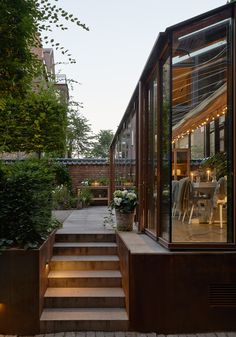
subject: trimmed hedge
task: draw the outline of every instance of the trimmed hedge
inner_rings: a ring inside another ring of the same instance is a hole
[[[52,169],[46,160],[24,160],[26,161],[16,162],[13,164],[0,164],[0,239],[3,245],[9,243],[14,246],[25,248],[35,248],[45,240],[53,228],[51,217],[52,203],[52,190],[55,179]]]

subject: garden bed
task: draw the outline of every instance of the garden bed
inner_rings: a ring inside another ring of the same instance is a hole
[[[39,325],[40,317],[43,307],[43,299],[47,286],[47,276],[49,271],[48,264],[51,258],[55,234],[56,230],[54,230],[43,244],[37,249],[30,250],[18,249],[9,249],[4,251],[0,256],[0,334],[6,334],[31,335],[39,333]]]

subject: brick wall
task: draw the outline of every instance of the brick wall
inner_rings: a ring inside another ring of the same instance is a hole
[[[102,177],[107,177],[105,178],[109,179],[109,166],[108,164],[98,165],[91,165],[93,164],[85,165],[76,164],[74,165],[67,165],[71,177],[72,179],[73,187],[75,190],[77,186],[81,184],[81,181],[83,181],[87,179],[93,179],[95,180]]]

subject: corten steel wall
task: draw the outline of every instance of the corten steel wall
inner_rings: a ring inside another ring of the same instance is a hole
[[[43,299],[47,286],[47,276],[49,271],[45,264],[51,259],[55,233],[54,231],[39,249],[31,250],[25,250],[13,249],[7,250],[0,255],[0,334],[6,334],[11,335],[15,334],[22,335],[31,335],[39,333],[40,325],[40,317],[43,307]]]
[[[153,331],[165,334],[187,333],[217,331],[235,331],[236,327],[236,267],[236,252],[169,252],[157,254],[131,254],[129,249],[119,236],[118,240],[119,246],[120,265],[123,278],[125,294],[127,295],[126,303],[130,321],[130,327],[131,331],[137,331],[148,332]]]
[[[102,165],[86,165],[77,164],[73,165],[67,165],[69,172],[70,175],[72,179],[73,188],[76,190],[77,186],[81,185],[81,181],[83,181],[86,179],[98,179],[102,177],[107,177],[105,178],[109,179],[109,166],[108,164]]]

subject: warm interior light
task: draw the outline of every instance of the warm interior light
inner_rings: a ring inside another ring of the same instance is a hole
[[[4,311],[5,309],[5,304],[4,303],[0,303],[0,313]]]
[[[209,170],[207,170],[207,178],[208,182],[210,179],[210,175],[211,171]]]

